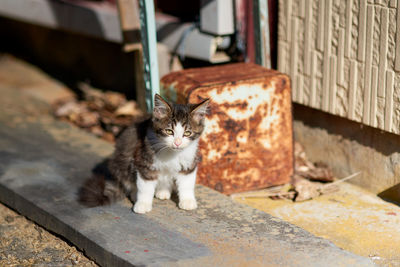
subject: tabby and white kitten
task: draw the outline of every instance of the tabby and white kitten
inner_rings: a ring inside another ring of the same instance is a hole
[[[200,135],[204,128],[204,117],[207,111],[208,99],[198,104],[170,104],[160,96],[156,94],[153,113],[151,117],[126,129],[117,140],[114,153],[109,161],[108,167],[113,181],[94,179],[89,180],[80,191],[80,200],[90,206],[107,204],[121,198],[124,194],[129,196],[134,203],[133,211],[137,213],[145,213],[151,211],[154,196],[160,199],[169,199],[173,190],[177,191],[179,199],[179,208],[187,210],[192,210],[197,208],[194,190],[195,186],[198,158],[198,143]]]

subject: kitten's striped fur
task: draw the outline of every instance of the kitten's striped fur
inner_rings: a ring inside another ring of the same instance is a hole
[[[176,188],[179,198],[179,207],[183,209],[193,209],[197,207],[194,192],[194,188],[198,159],[198,140],[204,128],[204,116],[207,110],[208,99],[198,104],[189,104],[185,105],[169,103],[156,94],[153,115],[127,128],[117,140],[114,153],[108,163],[109,176],[96,176],[85,183],[80,192],[80,201],[89,206],[105,205],[118,200],[127,195],[135,202],[134,211],[138,213],[144,213],[151,210],[154,195],[161,199],[169,199],[172,190]]]

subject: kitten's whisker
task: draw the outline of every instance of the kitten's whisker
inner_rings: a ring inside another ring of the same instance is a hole
[[[165,150],[169,148],[168,146],[165,146],[163,147],[157,151],[155,152],[158,154]]]
[[[164,144],[160,143],[155,143],[151,145],[154,150],[157,151],[166,147]]]

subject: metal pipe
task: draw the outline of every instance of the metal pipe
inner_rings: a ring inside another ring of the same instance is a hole
[[[254,25],[255,29],[254,33],[255,45],[255,60],[256,64],[258,64],[267,68],[271,68],[270,40],[269,22],[268,9],[268,0],[253,0]]]
[[[156,27],[154,5],[153,0],[139,0],[140,14],[141,35],[143,52],[143,58],[144,74],[145,88],[146,92],[145,94],[147,110],[148,112],[152,111],[154,104],[154,94],[159,93],[160,89],[158,67],[157,50]]]

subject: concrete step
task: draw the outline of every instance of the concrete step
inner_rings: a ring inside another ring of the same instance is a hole
[[[103,266],[265,266],[279,265],[288,266],[370,266],[374,264],[367,258],[361,257],[340,249],[327,240],[315,236],[304,230],[256,209],[234,202],[229,198],[202,186],[198,186],[197,193],[199,209],[189,212],[178,209],[174,200],[155,201],[153,211],[145,215],[134,214],[131,210],[132,204],[127,200],[110,206],[89,208],[80,205],[77,201],[77,192],[84,179],[91,175],[91,170],[107,156],[111,154],[113,149],[111,145],[65,123],[54,120],[46,111],[42,104],[29,97],[19,95],[17,91],[0,85],[0,92],[3,97],[0,100],[0,201],[53,232],[64,237],[83,251],[88,256]]]

